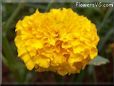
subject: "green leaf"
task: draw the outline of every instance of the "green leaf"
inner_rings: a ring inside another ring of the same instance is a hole
[[[104,64],[109,63],[109,60],[100,56],[97,56],[96,58],[91,61],[90,61],[89,65],[93,65],[98,66]]]

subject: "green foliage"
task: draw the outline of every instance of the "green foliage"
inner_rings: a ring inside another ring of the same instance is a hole
[[[109,60],[100,56],[97,56],[96,58],[91,61],[90,61],[89,65],[99,66],[103,64],[109,63]]]

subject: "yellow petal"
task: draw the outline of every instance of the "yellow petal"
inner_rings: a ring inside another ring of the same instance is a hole
[[[90,58],[93,59],[97,56],[98,52],[96,48],[92,47],[94,48],[91,48],[90,53]]]
[[[69,64],[73,65],[75,62],[79,62],[83,60],[84,58],[82,55],[78,54],[74,55],[74,56],[69,58],[68,60]]]
[[[33,41],[32,47],[37,49],[41,49],[43,46],[42,42],[38,40],[34,40],[34,43]]]
[[[50,64],[49,61],[50,63],[50,59],[49,59],[42,57],[38,56],[40,57],[36,57],[36,59],[35,63],[39,65],[40,67],[44,68],[48,68]]]
[[[26,66],[28,70],[32,70],[34,68],[34,64],[30,59],[26,64]]]

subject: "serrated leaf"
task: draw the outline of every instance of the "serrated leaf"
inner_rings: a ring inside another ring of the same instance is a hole
[[[96,58],[91,61],[90,61],[89,65],[93,65],[98,66],[104,64],[109,63],[109,60],[101,56],[97,56]]]

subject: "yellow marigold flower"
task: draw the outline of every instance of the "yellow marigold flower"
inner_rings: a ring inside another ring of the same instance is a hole
[[[15,43],[17,47],[18,55],[24,62],[26,65],[27,69],[31,70],[34,68],[38,71],[40,72],[45,71],[51,71],[59,73],[61,75],[63,75],[75,73],[79,73],[82,68],[83,70],[85,66],[93,59],[94,59],[97,54],[97,46],[99,39],[98,35],[97,34],[96,26],[89,20],[86,17],[78,15],[75,11],[74,13],[73,10],[69,8],[68,9],[64,8],[62,9],[51,9],[50,12],[42,13],[41,13],[37,10],[34,14],[29,16],[25,16],[23,20],[19,20],[17,24],[16,25],[16,34]]]

